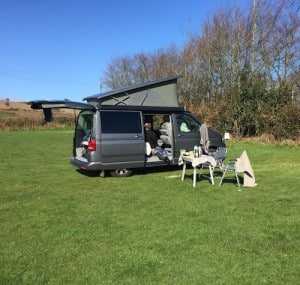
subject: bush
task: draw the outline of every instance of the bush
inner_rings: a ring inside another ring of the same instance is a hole
[[[239,104],[229,101],[221,100],[217,102],[205,105],[201,105],[196,108],[195,107],[193,112],[210,126],[221,133],[228,131],[235,137],[239,138],[244,137],[259,137],[263,136],[272,137],[278,141],[287,140],[291,140],[295,141],[300,140],[300,107],[292,103],[283,105],[274,112],[267,104],[261,104],[260,108],[253,108],[249,102]]]
[[[294,140],[296,141],[300,139],[300,107],[294,101],[293,91],[291,87],[282,81],[279,86],[267,89],[262,76],[254,77],[249,81],[249,74],[245,73],[240,78],[240,85],[238,89],[234,88],[227,90],[221,100],[216,101],[216,102],[198,106],[197,111],[197,115],[204,120],[215,129],[221,132],[228,131],[236,137],[256,137],[265,134],[271,135],[277,140]]]
[[[289,105],[283,106],[281,110],[274,116],[269,114],[265,116],[265,125],[264,132],[269,134],[273,134],[274,138],[278,140],[284,140],[288,139],[295,140],[299,140],[300,136],[300,109],[297,105],[290,104]]]

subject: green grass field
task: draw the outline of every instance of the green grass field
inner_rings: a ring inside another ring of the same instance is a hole
[[[238,157],[243,150],[247,150],[258,184],[256,188],[243,188],[239,191],[234,179],[226,179],[221,187],[212,185],[205,179],[198,181],[196,188],[192,187],[192,169],[188,170],[189,177],[180,182],[181,168],[140,171],[128,178],[101,177],[81,173],[69,163],[72,147],[72,131],[54,130],[46,131],[0,132],[0,199],[0,284],[193,284],[299,284],[300,276],[299,244],[300,148],[286,145],[270,146],[246,142],[230,142],[228,157]]]

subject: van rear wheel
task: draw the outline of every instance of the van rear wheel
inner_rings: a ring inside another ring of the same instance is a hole
[[[127,177],[131,175],[133,171],[131,169],[122,168],[120,169],[111,170],[110,172],[110,175],[114,177]]]

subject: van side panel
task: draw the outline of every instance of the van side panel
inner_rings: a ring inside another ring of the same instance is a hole
[[[130,168],[143,167],[145,163],[145,142],[142,121],[141,112],[135,111],[102,111],[100,113],[100,133],[99,140],[97,140],[97,152],[100,153],[100,159],[103,169],[111,169],[123,167]]]
[[[102,134],[99,144],[100,149],[101,153],[101,160],[103,164],[110,163],[123,162],[140,161],[144,164],[145,156],[145,142],[141,133],[134,134]]]

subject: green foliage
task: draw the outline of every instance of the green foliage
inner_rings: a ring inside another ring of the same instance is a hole
[[[266,94],[263,81],[258,78],[256,79],[249,80],[250,74],[249,72],[245,77],[241,76],[241,92],[240,96],[236,96],[234,101],[235,109],[238,110],[237,115],[239,122],[238,131],[237,135],[242,136],[255,136],[260,134],[261,128],[262,117],[261,110],[265,102]]]
[[[289,104],[282,106],[282,107],[275,115],[265,114],[265,126],[264,130],[265,132],[273,135],[275,139],[280,140],[288,139],[295,140],[299,140],[300,136],[300,109],[298,105],[292,104]]]
[[[228,146],[228,157],[237,157],[245,148],[251,160],[258,184],[257,188],[242,188],[240,192],[229,175],[221,187],[213,186],[205,179],[198,181],[196,189],[192,187],[192,169],[187,170],[188,178],[180,182],[181,168],[137,170],[132,177],[120,179],[111,177],[101,178],[94,174],[81,173],[68,163],[72,148],[73,130],[0,132],[0,147],[2,151],[0,169],[0,212],[0,284],[7,284],[297,284],[299,280],[299,223],[298,219],[299,203],[299,164],[300,148],[286,145],[270,146],[244,142],[231,142]]]
[[[296,141],[300,139],[300,107],[292,99],[292,90],[284,85],[267,90],[263,81],[263,76],[259,76],[254,80],[249,81],[246,77],[241,76],[240,86],[233,89],[227,90],[224,100],[220,100],[216,102],[199,107],[196,111],[198,116],[207,120],[212,127],[221,132],[228,131],[237,137],[250,137],[261,136],[265,134],[271,135],[277,140],[291,139]]]

